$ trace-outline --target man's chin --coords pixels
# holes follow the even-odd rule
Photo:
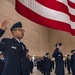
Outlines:
[[[21,38],[22,39],[24,36],[21,37]]]

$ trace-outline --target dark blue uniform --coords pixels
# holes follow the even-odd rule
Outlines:
[[[29,71],[28,66],[29,65],[26,57],[26,46],[22,43],[20,44],[15,38],[9,39],[6,38],[2,39],[2,40],[0,44],[0,50],[2,50],[4,56],[5,62],[4,70],[3,71],[2,75],[29,75]]]
[[[2,75],[2,72],[4,67],[4,63],[0,58],[0,75]]]
[[[68,57],[66,60],[67,62],[67,66],[68,74],[71,74],[70,69],[71,71],[71,61]]]
[[[25,75],[30,75],[30,62],[28,57],[26,57],[25,64],[24,63],[25,67]]]
[[[5,31],[1,29],[0,30],[0,38],[2,36]]]
[[[66,60],[65,58],[64,63],[65,69],[67,66],[67,58]]]
[[[64,67],[63,54],[57,50],[59,49],[57,48],[56,48],[52,56],[55,58],[56,66],[56,72],[55,70],[56,75],[64,75]]]
[[[43,64],[44,68],[44,75],[50,75],[51,69],[51,62],[50,58],[46,57],[44,57],[44,63],[43,61],[44,65]]]
[[[75,75],[75,52],[72,56],[71,54],[71,63],[72,75]]]
[[[33,73],[33,69],[34,65],[32,61],[33,60],[29,60],[30,66],[30,72]]]
[[[54,62],[55,61],[51,60],[51,73],[54,68]]]

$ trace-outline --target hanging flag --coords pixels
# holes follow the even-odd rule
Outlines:
[[[75,35],[75,0],[16,0],[16,11],[22,15],[23,16],[31,20],[32,21],[44,26],[59,30],[70,32],[72,35]]]

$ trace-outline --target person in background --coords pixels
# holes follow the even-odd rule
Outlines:
[[[67,68],[67,58],[65,58],[64,63],[64,67]]]
[[[51,73],[52,71],[53,69],[54,71],[54,61],[52,57],[51,62]]]
[[[30,62],[30,58],[29,51],[30,50],[26,49],[26,59],[25,66],[25,70],[27,75],[30,75],[30,67],[31,69]]]
[[[64,75],[64,64],[62,51],[62,43],[57,43],[55,46],[56,48],[52,55],[53,58],[55,58],[56,66],[56,70],[55,71],[56,75]]]
[[[37,68],[40,72],[41,70],[41,58],[39,58],[37,62]]]
[[[44,63],[43,61],[44,65],[44,75],[50,75],[51,69],[51,60],[49,56],[49,52],[48,54],[47,52],[44,58]]]
[[[71,74],[71,62],[70,55],[67,55],[67,59],[66,60],[67,66],[68,74]]]
[[[33,73],[34,64],[33,63],[32,58],[30,61],[30,73]]]
[[[72,50],[71,53],[72,53],[71,58],[71,63],[72,75],[75,75],[75,50]]]

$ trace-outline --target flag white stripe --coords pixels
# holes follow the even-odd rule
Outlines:
[[[71,28],[74,29],[75,29],[75,22],[72,22],[71,20]]]
[[[69,0],[70,2],[75,3],[75,0]]]
[[[69,12],[70,14],[75,16],[75,9],[73,9],[69,7],[67,8],[69,8]]]
[[[69,13],[75,16],[75,9],[70,7],[67,2],[67,0],[57,0],[57,1],[62,3],[66,5],[68,7],[69,11]]]
[[[60,21],[71,25],[71,28],[75,29],[75,25],[74,27],[75,23],[75,22],[70,21],[70,17],[66,14],[65,13],[54,10],[51,9],[44,6],[40,4],[34,0],[25,0],[25,3],[24,0],[19,0],[21,3],[36,13],[46,18],[51,19],[58,21]],[[53,14],[53,15],[52,16],[52,14]]]

